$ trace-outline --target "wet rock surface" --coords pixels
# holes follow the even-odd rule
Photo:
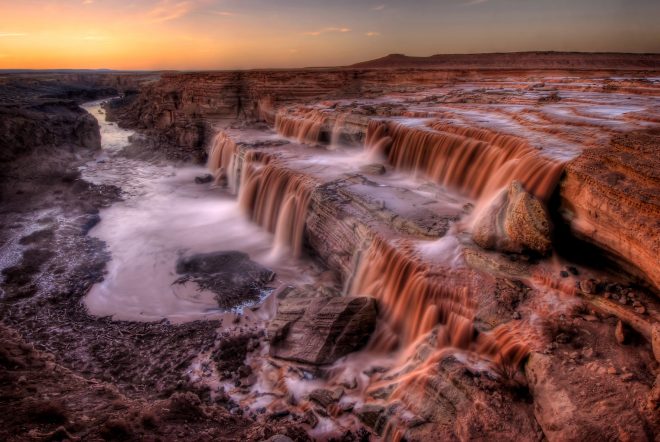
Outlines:
[[[215,293],[219,307],[226,309],[234,308],[258,300],[268,283],[272,281],[275,276],[272,271],[251,260],[246,253],[235,251],[220,251],[203,254],[198,254],[186,257],[182,257],[177,261],[176,270],[178,274],[184,275],[176,280],[174,284],[185,284],[191,282],[197,285],[200,290],[207,290]]]
[[[375,326],[377,312],[375,299],[368,297],[358,297],[340,296],[339,293],[323,290],[291,288],[280,301],[276,316],[269,324],[268,335],[271,345],[271,355],[279,358],[314,364],[328,364],[349,353],[357,350],[366,344]]]
[[[530,384],[530,390],[534,398],[534,409],[536,418],[548,440],[622,439],[627,440],[653,440],[647,430],[648,409],[645,410],[645,404],[635,404],[624,391],[632,388],[645,390],[646,395],[649,387],[639,384],[631,385],[625,381],[635,376],[618,376],[618,369],[600,367],[598,372],[600,379],[597,392],[591,389],[587,380],[593,376],[594,365],[580,364],[568,375],[562,370],[555,369],[560,362],[554,358],[540,354],[532,354],[526,365],[525,372]]]

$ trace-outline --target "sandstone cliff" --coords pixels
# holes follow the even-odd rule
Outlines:
[[[578,237],[603,249],[629,271],[650,282],[660,289],[660,268],[658,261],[660,254],[660,181],[658,147],[660,143],[660,133],[656,130],[626,134],[615,137],[607,147],[589,149],[567,165],[565,176],[561,183],[562,214],[569,223],[571,232]]]

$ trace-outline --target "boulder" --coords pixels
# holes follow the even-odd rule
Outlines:
[[[343,389],[339,388],[340,389],[331,390],[319,388],[312,391],[309,395],[309,399],[317,403],[326,409],[330,405],[339,401],[343,394]]]
[[[328,364],[349,353],[358,350],[367,342],[375,327],[377,312],[375,299],[368,297],[341,296],[330,289],[301,289],[297,288],[287,292],[278,307],[277,314],[268,326],[268,336],[271,344],[270,349],[271,355],[279,358],[317,365]]]
[[[360,172],[361,172],[368,175],[383,175],[386,173],[386,169],[384,165],[378,163],[374,163],[372,164],[368,164],[360,167]]]
[[[230,309],[257,300],[267,284],[272,281],[275,275],[271,270],[251,260],[246,253],[235,251],[220,251],[179,258],[176,265],[176,272],[182,275],[174,284],[185,284],[191,282],[195,283],[201,290],[207,290],[216,294],[216,298],[220,307]]]
[[[358,416],[358,418],[366,425],[374,430],[377,434],[381,434],[386,424],[385,407],[378,404],[365,404],[353,412]]]
[[[472,237],[475,242],[483,248],[518,253],[530,251],[545,255],[551,250],[551,224],[546,211],[542,203],[532,195],[524,190],[521,183],[514,180],[508,187],[500,192],[487,207],[476,214]]]
[[[212,182],[214,178],[213,175],[209,174],[203,174],[205,175],[196,176],[194,180],[196,184],[204,184]]]

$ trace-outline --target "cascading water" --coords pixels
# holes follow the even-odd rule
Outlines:
[[[275,122],[275,128],[280,135],[289,138],[293,138],[302,143],[315,143],[319,142],[324,124],[326,123],[327,117],[323,112],[316,110],[312,110],[299,114],[291,114],[284,112],[279,112],[276,117]]]
[[[274,108],[273,98],[270,96],[266,96],[260,98],[257,103],[257,114],[260,121],[263,121],[269,124],[275,124],[276,114]]]
[[[453,127],[440,123],[433,123],[428,127],[411,127],[398,123],[379,121],[371,121],[368,127],[365,148],[376,155],[385,154],[389,162],[396,168],[420,173],[446,186],[455,188],[473,198],[483,198],[491,195],[512,181],[517,180],[522,183],[526,190],[543,200],[549,199],[561,175],[563,164],[559,161],[541,156],[539,151],[530,147],[524,140],[484,130]]]
[[[523,337],[509,326],[497,328],[489,333],[478,333],[474,326],[476,288],[473,281],[453,281],[451,269],[432,269],[418,259],[413,246],[403,244],[396,248],[382,240],[376,239],[371,244],[353,277],[350,293],[375,296],[380,302],[387,326],[381,328],[371,343],[372,348],[391,349],[397,346],[406,348],[441,323],[441,328],[436,339],[438,349],[455,348],[474,351],[501,367],[509,366],[516,367],[522,362],[530,350],[531,340]],[[385,156],[395,168],[420,173],[448,187],[454,188],[484,204],[500,189],[514,180],[520,180],[528,191],[544,201],[549,200],[563,169],[563,164],[557,160],[543,157],[524,140],[483,129],[475,129],[451,126],[438,122],[430,123],[426,126],[411,126],[387,121],[371,120],[368,125],[364,149],[373,156]]]
[[[342,133],[344,129],[345,121],[346,123],[347,114],[341,113],[336,116],[336,118],[332,128],[331,135],[330,146],[334,148],[340,146],[342,142]]]
[[[239,169],[240,160],[237,155],[238,151],[237,147],[234,141],[223,132],[219,132],[215,137],[211,146],[208,159],[207,166],[214,176],[214,180],[215,184],[220,185],[226,183],[233,194],[237,193],[240,178]]]
[[[383,240],[375,238],[359,264],[349,291],[351,295],[371,295],[378,299],[385,325],[381,328],[369,345],[373,351],[391,351],[398,347],[407,348],[431,331],[438,323],[442,325],[436,340],[437,349],[453,348],[472,351],[501,366],[518,366],[530,351],[524,341],[505,327],[498,329],[492,333],[478,333],[474,326],[476,303],[474,293],[480,289],[477,282],[453,274],[451,268],[432,268],[426,263],[422,263],[413,244],[402,243],[395,246]]]
[[[313,188],[313,182],[305,176],[272,164],[272,157],[256,151],[251,151],[246,154],[239,195],[239,203],[249,218],[269,231],[275,234],[274,252],[277,254],[289,248],[294,256],[300,256],[303,246],[303,238],[308,206]]]

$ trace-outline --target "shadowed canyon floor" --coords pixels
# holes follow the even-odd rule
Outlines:
[[[651,56],[631,65],[591,64],[572,55],[573,70],[541,57],[530,67],[423,66],[396,68],[397,57],[374,61],[388,66],[319,70],[45,76],[3,77],[0,125],[3,129],[1,238],[0,407],[3,439],[289,440],[655,440],[660,434],[660,272],[660,181],[657,150],[660,140],[660,75]]]

